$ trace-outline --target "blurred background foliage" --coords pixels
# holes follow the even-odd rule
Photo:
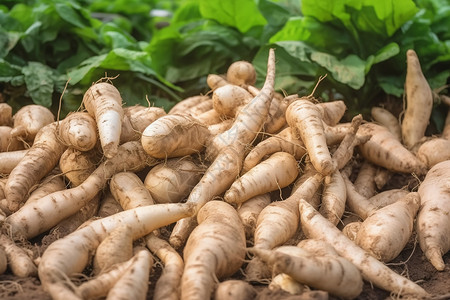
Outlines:
[[[16,109],[26,104],[37,103],[57,110],[61,101],[63,115],[79,108],[84,92],[92,83],[109,76],[121,93],[126,105],[150,103],[168,110],[178,101],[189,96],[208,92],[206,76],[211,73],[222,74],[234,60],[248,60],[254,64],[258,75],[257,85],[261,85],[265,75],[268,48],[276,47],[277,65],[276,88],[287,94],[308,95],[321,75],[328,74],[315,93],[322,101],[344,99],[349,109],[348,114],[362,113],[367,114],[371,107],[391,99],[402,101],[406,68],[405,52],[414,48],[420,59],[423,71],[433,89],[447,95],[450,73],[450,0],[301,0],[229,0],[221,1],[199,0],[33,0],[23,1],[3,0],[0,5],[0,101],[7,102]],[[441,127],[447,111],[436,97],[433,119],[437,129]]]

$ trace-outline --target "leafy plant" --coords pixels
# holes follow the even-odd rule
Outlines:
[[[309,94],[320,75],[328,74],[315,93],[325,101],[340,98],[345,99],[351,115],[361,112],[365,113],[386,96],[394,97],[401,101],[406,69],[405,52],[413,47],[418,54],[425,74],[433,89],[442,87],[441,92],[446,92],[450,70],[450,5],[447,0],[365,0],[323,1],[302,0],[230,0],[226,1],[190,0],[127,0],[56,0],[30,1],[20,2],[11,0],[0,6],[0,84],[8,102],[19,106],[31,101],[48,106],[58,107],[59,97],[68,83],[63,98],[63,108],[68,111],[78,107],[83,93],[91,83],[105,76],[115,78],[114,82],[122,92],[125,102],[129,104],[152,102],[168,109],[177,101],[190,95],[207,92],[206,76],[211,73],[224,73],[228,65],[237,60],[251,60],[257,69],[259,86],[265,76],[267,52],[270,47],[275,47],[277,56],[277,88],[287,93]],[[437,101],[433,119],[440,128],[444,116]]]
[[[175,100],[180,98],[172,92],[178,88],[166,80],[153,70],[151,59],[143,49],[148,42],[138,40],[138,38],[150,38],[154,28],[149,11],[154,6],[152,2],[135,1],[135,5],[130,5],[129,1],[98,1],[44,0],[25,3],[17,3],[8,7],[4,7],[0,13],[0,49],[0,83],[3,83],[3,91],[9,97],[8,101],[12,106],[17,108],[31,101],[48,107],[58,105],[58,97],[69,82],[63,103],[66,112],[76,109],[80,105],[82,92],[93,82],[104,76],[114,77],[119,75],[129,77],[115,82],[129,82],[140,83],[140,89],[123,89],[129,92],[123,96],[129,104],[146,103],[145,94],[157,95],[156,91],[164,91]]]
[[[290,93],[295,92],[300,86],[292,86],[292,82],[297,82],[293,76],[310,82],[302,86],[310,89],[319,75],[328,74],[327,81],[321,84],[319,91],[326,91],[323,98],[343,97],[350,108],[350,115],[359,112],[366,112],[385,95],[402,96],[406,67],[405,52],[411,48],[416,50],[423,63],[423,70],[430,82],[432,88],[443,86],[449,79],[449,47],[448,31],[444,28],[450,28],[449,3],[444,1],[419,1],[415,4],[412,0],[390,1],[318,1],[304,0],[302,4],[302,16],[291,17],[283,28],[274,35],[255,57],[254,63],[259,66],[264,65],[264,57],[268,47],[283,48],[283,53],[277,59],[285,61],[291,70],[283,73],[283,77],[278,79],[278,87],[285,89]],[[306,69],[309,64],[315,65],[315,69]],[[259,67],[260,74],[262,79],[264,69]],[[292,59],[298,62],[292,68]]]

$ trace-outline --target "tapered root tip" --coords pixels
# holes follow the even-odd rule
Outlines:
[[[118,145],[114,143],[110,143],[102,147],[104,156],[109,159],[113,158],[118,152]]]
[[[185,244],[184,243],[180,237],[176,236],[172,236],[169,238],[169,242],[172,247],[177,250],[183,248],[181,247]]]
[[[429,248],[425,253],[426,256],[434,267],[439,271],[443,271],[445,268],[445,264],[442,258],[442,251],[439,250],[441,249],[435,248]]]
[[[329,159],[323,160],[319,162],[317,168],[316,166],[316,170],[324,176],[327,176],[332,174],[337,167],[337,164],[331,158]],[[313,164],[314,165],[315,161]]]
[[[231,189],[227,191],[224,196],[224,200],[228,203],[232,204],[236,204],[238,199],[238,196],[235,190],[231,190]]]

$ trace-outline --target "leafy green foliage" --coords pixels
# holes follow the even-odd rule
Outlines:
[[[79,107],[82,95],[89,85],[105,76],[112,78],[127,104],[152,102],[168,109],[177,101],[190,95],[207,92],[206,76],[211,73],[224,73],[229,65],[235,60],[248,60],[254,64],[258,74],[257,85],[261,85],[266,73],[267,52],[270,47],[276,47],[277,63],[276,87],[287,93],[309,94],[320,76],[327,74],[315,94],[325,100],[344,98],[351,114],[365,112],[387,95],[402,98],[406,68],[405,52],[409,49],[415,49],[421,61],[423,71],[432,87],[446,92],[450,71],[450,5],[449,0],[301,0],[229,0],[225,1],[193,0],[35,0],[21,1],[9,0],[0,6],[0,85],[9,102],[18,106],[28,101],[57,108],[60,95],[68,82],[62,101],[64,110],[69,111]],[[433,118],[438,127],[442,124],[442,114],[435,113]],[[438,102],[435,111],[440,111]]]
[[[149,1],[102,1],[44,0],[25,3],[16,3],[0,12],[0,63],[2,67],[0,73],[0,84],[3,83],[3,91],[9,91],[8,86],[26,87],[22,93],[10,93],[8,101],[16,108],[30,97],[34,103],[50,107],[58,102],[57,94],[62,93],[67,81],[69,84],[63,102],[66,111],[75,110],[80,104],[82,94],[88,86],[102,77],[112,77],[124,75],[131,77],[122,82],[130,81],[142,84],[140,90],[155,94],[155,90],[166,90],[172,99],[180,99],[172,92],[179,89],[154,71],[151,58],[143,49],[149,41],[138,39],[150,39],[156,27],[148,11],[158,6]],[[138,100],[135,93],[124,95],[131,98],[133,103],[147,103],[145,96]]]

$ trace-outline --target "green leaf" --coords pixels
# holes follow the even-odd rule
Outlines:
[[[27,28],[36,20],[33,16],[33,7],[22,3],[18,3],[12,7],[6,20],[6,24],[1,24],[8,30],[23,32]]]
[[[365,81],[365,61],[361,60],[358,56],[352,54],[341,60],[327,53],[319,52],[313,52],[311,55],[311,60],[317,62],[321,66],[328,70],[331,74],[335,80],[348,85],[354,89],[358,89],[362,87]]]
[[[435,75],[427,77],[427,80],[430,86],[433,90],[436,89],[442,88],[444,86],[448,84],[448,81],[450,77],[450,69],[447,69],[435,74]],[[450,61],[450,57],[449,60],[447,61]]]
[[[54,89],[54,75],[53,70],[39,62],[29,62],[29,64],[21,69],[25,77],[24,78],[27,87],[27,91],[29,95],[32,99],[35,104],[44,105],[42,106],[50,107],[52,103],[52,96]]]
[[[103,54],[103,55],[94,56],[87,59],[80,63],[81,64],[74,69],[73,69],[68,72],[68,77],[70,81],[71,86],[80,82],[93,70],[99,67],[105,58],[106,58],[107,54]],[[88,83],[90,79],[86,79],[83,83]]]
[[[33,49],[37,48],[40,42],[36,37],[39,36],[40,29],[42,25],[41,21],[36,21],[29,27],[27,29],[24,33],[23,37],[21,40],[21,42],[24,48],[27,52],[31,52]]]
[[[130,41],[129,37],[126,36],[122,33],[115,31],[108,31],[103,34],[103,38],[104,38],[106,44],[109,45],[112,49],[117,48],[123,48],[132,49],[136,48],[136,41]]]
[[[328,22],[337,20],[341,21],[345,28],[354,34],[357,32],[371,32],[385,37],[389,37],[397,30],[417,12],[417,8],[412,0],[380,0],[376,1],[370,0],[345,0],[341,1],[327,0],[316,1],[314,0],[302,0],[302,11],[304,15],[314,17],[323,22]]]
[[[199,1],[195,0],[189,0],[187,1],[183,1],[180,6],[174,13],[174,15],[171,21],[172,24],[183,24],[189,21],[193,21],[196,20],[201,19],[200,6]]]
[[[388,44],[379,50],[374,56],[374,64],[379,63],[388,59],[398,54],[400,51],[398,44],[394,42]]]
[[[173,65],[173,62],[175,54],[175,46],[182,40],[181,35],[178,30],[175,26],[169,26],[157,32],[146,49],[153,61],[153,66],[156,71],[161,74],[165,74],[168,66]]]
[[[7,82],[11,80],[14,77],[22,75],[22,68],[19,66],[12,64],[8,62],[3,59],[0,59],[0,82]]]
[[[313,48],[305,43],[298,41],[281,41],[274,44],[284,49],[289,55],[298,60],[304,62],[312,62],[309,58],[309,54],[316,50],[313,49]]]
[[[118,71],[113,74],[108,74],[108,76],[114,76],[119,75],[123,71],[131,71],[155,77],[168,87],[179,90],[179,88],[166,80],[151,67],[152,65],[151,59],[147,52],[136,51],[120,48],[112,50],[107,54],[91,57],[82,62],[79,67],[68,72],[68,76],[72,85],[80,82],[86,84],[90,82],[98,80],[98,78],[91,78],[91,74],[98,69],[111,70]]]
[[[318,50],[331,53],[337,55],[347,51],[353,47],[354,49],[353,41],[347,32],[340,30],[335,27],[322,23],[311,17],[292,17],[287,22],[283,28],[270,39],[270,43],[274,43],[278,41],[291,41],[295,40],[304,41]]]
[[[1,58],[5,57],[8,53],[10,49],[9,48],[9,36],[7,32],[5,31],[0,27],[0,58]]]
[[[392,76],[386,75],[384,76],[378,76],[378,84],[386,94],[393,95],[397,97],[401,97],[403,95],[404,91],[404,84],[405,78],[400,76]]]
[[[200,0],[200,11],[203,17],[215,20],[221,24],[237,28],[240,31],[244,33],[254,26],[264,26],[267,22],[259,10],[254,0],[234,0],[220,1]]]
[[[366,61],[366,63],[365,74],[369,73],[370,70],[373,65],[387,60],[392,57],[400,53],[400,49],[397,43],[392,42],[388,44],[379,50],[375,54],[368,57]]]
[[[258,0],[258,8],[264,17],[270,25],[275,26],[283,26],[288,20],[292,15],[288,8],[280,4],[273,1],[267,0]]]
[[[303,87],[308,87],[302,80],[298,78],[309,79],[312,83],[318,71],[318,67],[309,59],[309,55],[313,49],[304,43],[299,41],[284,41],[262,47],[257,53],[252,62],[257,73],[257,81],[256,85],[260,86],[263,84],[267,70],[267,60],[269,48],[275,48],[275,52],[277,60],[275,84],[277,90],[281,89],[289,93],[296,93]],[[298,81],[293,84],[293,78],[296,77]]]
[[[83,28],[90,24],[87,24],[86,22],[78,13],[69,3],[56,3],[55,6],[56,11],[62,19],[71,24],[77,27]]]

